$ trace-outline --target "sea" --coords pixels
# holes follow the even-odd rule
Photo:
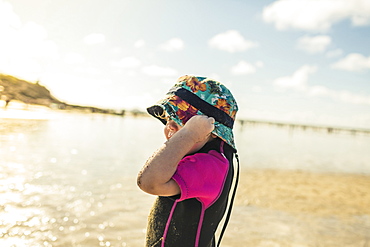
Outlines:
[[[70,113],[50,113],[45,117],[35,119],[9,118],[0,118],[0,247],[25,246],[144,246],[147,215],[154,198],[139,190],[136,185],[136,176],[148,157],[164,142],[163,125],[157,120],[149,117]],[[256,169],[291,170],[318,173],[370,174],[370,134],[345,132],[333,133],[323,129],[306,129],[264,124],[250,124],[237,122],[235,126],[235,136],[241,170]]]

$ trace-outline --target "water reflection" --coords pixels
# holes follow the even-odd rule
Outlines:
[[[9,164],[2,167],[2,174],[7,174],[1,180],[0,202],[1,208],[0,217],[1,231],[0,240],[1,246],[112,246],[126,246],[124,240],[136,235],[138,239],[144,239],[143,227],[136,223],[137,211],[140,207],[134,186],[134,180],[122,178],[120,182],[110,182],[99,179],[88,186],[79,187],[78,184],[63,185],[53,184],[39,184],[39,180],[42,176],[39,171],[31,180],[27,178],[27,173],[22,165]],[[132,232],[132,227],[140,229],[140,231]]]
[[[138,191],[132,174],[137,172],[137,167],[127,166],[128,162],[142,163],[142,157],[130,158],[126,155],[133,152],[128,146],[137,145],[131,139],[127,141],[133,126],[131,122],[123,123],[114,119],[81,117],[77,119],[67,116],[63,121],[57,120],[42,121],[26,120],[2,120],[0,130],[0,154],[2,158],[0,162],[0,246],[126,246],[129,239],[142,243],[144,239],[145,222],[137,222],[138,210],[142,209],[142,205],[148,205],[150,197],[137,198]],[[145,219],[147,210],[142,210],[141,216]]]
[[[46,216],[45,211],[42,207],[41,196],[44,192],[41,188],[30,184],[27,178],[30,174],[22,164],[13,163],[1,164],[0,195],[0,204],[1,208],[0,215],[0,224],[3,226],[0,234],[2,246],[31,246],[34,244],[33,240],[40,241],[40,237],[44,243],[56,241],[57,239],[55,235],[52,234],[50,222],[56,222],[55,218],[50,218]]]

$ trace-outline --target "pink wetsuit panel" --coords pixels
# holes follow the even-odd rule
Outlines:
[[[176,181],[180,188],[181,192],[181,197],[177,201],[182,201],[191,198],[195,198],[201,202],[205,210],[212,205],[218,198],[222,191],[228,170],[229,164],[227,159],[221,154],[213,150],[208,153],[199,153],[183,158],[179,163],[177,170],[172,178]]]

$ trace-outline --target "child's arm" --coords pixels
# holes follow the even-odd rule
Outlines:
[[[179,162],[191,149],[197,142],[206,142],[214,128],[214,119],[204,116],[197,115],[193,117],[177,132],[157,151],[148,159],[144,167],[139,174],[137,179],[138,185],[142,190],[150,194],[162,196],[170,196],[180,194],[180,189],[176,182],[172,179],[171,179],[177,168]]]

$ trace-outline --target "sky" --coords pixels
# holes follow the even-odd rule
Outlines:
[[[239,105],[237,118],[346,127],[370,128],[370,0],[201,0],[31,0],[0,0],[0,73],[11,75],[46,86],[59,100],[69,103],[115,109],[142,110],[160,100],[181,75],[207,76],[221,82],[231,90]]]

